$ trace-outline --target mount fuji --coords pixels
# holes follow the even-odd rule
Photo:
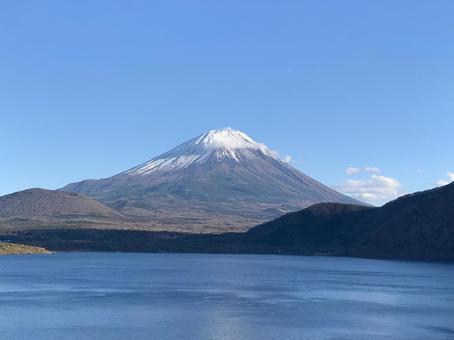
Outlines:
[[[353,204],[361,203],[338,192],[305,175],[287,163],[279,159],[266,145],[258,143],[241,131],[229,129],[212,130],[140,165],[108,178],[96,180],[87,180],[65,186],[62,191],[79,193],[98,200],[137,221],[152,221],[152,230],[172,230],[192,232],[212,232],[243,231],[260,223],[282,215],[288,212],[295,211],[319,202],[333,202]]]

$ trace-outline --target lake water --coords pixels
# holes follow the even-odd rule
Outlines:
[[[321,257],[235,255],[169,254],[63,253],[54,255],[14,256],[0,257],[0,339],[179,339],[258,339],[454,339],[454,264],[425,263]]]

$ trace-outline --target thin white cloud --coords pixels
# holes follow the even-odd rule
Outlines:
[[[346,167],[345,173],[349,175],[353,175],[361,172],[361,169],[356,167],[348,167],[347,169]]]
[[[367,166],[363,168],[354,167],[350,167],[346,168],[345,172],[349,175],[354,175],[362,172],[373,173],[380,173],[381,171],[381,169],[377,167],[369,166]]]
[[[364,171],[371,173],[380,173],[381,171],[381,169],[377,167],[367,166],[364,169]]]
[[[382,203],[396,198],[402,195],[401,188],[401,184],[397,179],[375,174],[371,174],[368,178],[359,180],[353,179],[349,179],[342,185],[338,187],[340,191],[349,196],[373,204]]]
[[[288,155],[286,155],[283,159],[284,162],[286,163],[290,163],[292,161],[292,157]]]
[[[441,179],[437,180],[435,184],[438,186],[444,186],[449,184],[454,181],[454,172],[449,172],[446,174],[447,178],[448,179]]]

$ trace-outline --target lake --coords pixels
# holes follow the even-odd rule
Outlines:
[[[202,339],[258,339],[454,339],[454,265],[448,264],[323,257],[244,255],[102,253],[61,253],[50,255],[12,256],[0,257],[0,339]]]

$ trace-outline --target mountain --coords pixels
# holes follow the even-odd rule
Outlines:
[[[253,228],[242,237],[241,243],[277,249],[283,249],[288,252],[297,252],[309,254],[318,253],[349,256],[415,259],[454,260],[454,182],[446,186],[401,197],[379,208],[328,203],[317,204],[301,211],[288,214],[275,220]]]
[[[85,197],[76,193],[69,193],[35,188],[22,191],[0,197],[0,218],[57,218],[80,217],[117,218],[121,215],[102,203],[90,198]]]
[[[85,250],[108,251],[240,253],[292,254],[346,256],[377,258],[454,261],[454,183],[447,186],[402,197],[380,208],[337,203],[319,203],[300,211],[291,213],[241,233],[207,234],[197,234],[135,230],[120,230],[93,228],[44,228],[36,228],[14,233],[0,233],[0,241],[6,241],[34,245],[57,251],[76,251]]]
[[[305,175],[290,165],[282,161],[263,144],[258,143],[242,132],[231,129],[210,131],[188,141],[165,153],[129,170],[108,178],[96,180],[88,180],[68,185],[61,190],[67,192],[75,192],[97,199],[128,216],[150,221],[157,221],[164,230],[174,230],[198,232],[214,232],[246,230],[254,225],[319,202],[337,202],[358,204],[359,202],[343,195]]]

